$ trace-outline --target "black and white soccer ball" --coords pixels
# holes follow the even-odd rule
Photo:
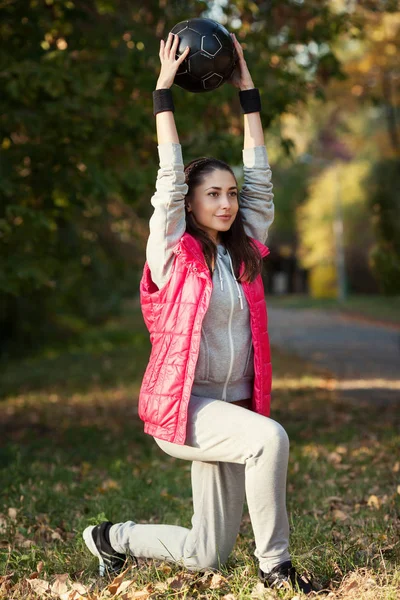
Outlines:
[[[174,83],[190,92],[205,92],[214,90],[222,85],[231,75],[238,60],[237,54],[231,37],[227,29],[214,20],[206,18],[195,18],[180,22],[172,28],[171,32],[179,36],[179,44],[177,50],[177,59],[189,45],[190,49],[189,54],[181,64],[175,76]]]

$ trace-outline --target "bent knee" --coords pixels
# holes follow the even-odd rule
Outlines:
[[[270,420],[274,425],[274,434],[279,444],[284,446],[288,448],[290,443],[288,435],[286,431],[281,424],[275,421],[270,419]]]
[[[288,435],[282,425],[272,419],[267,417],[258,433],[257,438],[259,447],[259,451],[263,452],[265,450],[281,452],[288,452],[290,443]]]

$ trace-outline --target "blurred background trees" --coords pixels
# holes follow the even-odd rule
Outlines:
[[[0,116],[0,309],[1,353],[25,352],[53,337],[62,339],[119,313],[124,298],[136,296],[142,268],[158,162],[152,94],[159,71],[159,42],[176,22],[198,16],[215,18],[236,34],[243,47],[253,78],[262,95],[262,115],[275,186],[276,219],[268,240],[274,257],[295,261],[295,270],[307,269],[312,292],[335,293],[337,281],[334,259],[336,244],[331,220],[338,197],[342,205],[348,285],[353,292],[378,291],[388,294],[400,294],[399,119],[399,71],[398,64],[400,15],[395,2],[360,2],[340,0],[193,1],[63,0],[28,1],[0,0],[1,77]],[[240,169],[244,126],[236,89],[226,84],[213,93],[191,95],[174,85],[175,116],[185,161],[204,154],[219,157]],[[303,289],[292,282],[291,291]]]

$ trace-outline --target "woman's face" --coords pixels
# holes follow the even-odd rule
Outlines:
[[[206,176],[202,184],[195,188],[192,198],[187,201],[188,212],[192,213],[198,226],[202,229],[217,243],[220,241],[219,232],[228,231],[234,221],[239,208],[238,201],[238,188],[234,177],[228,170],[215,170]]]

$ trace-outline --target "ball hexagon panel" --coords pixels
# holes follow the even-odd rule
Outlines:
[[[215,33],[211,36],[201,36],[201,49],[206,53],[214,57],[223,47],[221,42]]]
[[[187,60],[188,66],[188,72],[192,74],[195,77],[202,79],[210,75],[215,71],[214,64],[214,59],[205,54],[201,51],[198,51],[192,56]]]
[[[179,23],[172,28],[171,32],[179,35],[182,32],[186,29],[188,29],[189,23],[189,21],[184,21]]]
[[[172,30],[172,33],[178,34],[180,38],[179,44],[177,49],[177,53],[180,57],[188,45],[190,48],[189,56],[192,54],[193,50],[196,51],[201,47],[201,43],[202,35],[187,27],[183,27],[179,32]]]
[[[216,73],[214,73],[209,76],[203,79],[202,81],[204,88],[204,90],[211,90],[215,89],[220,86],[223,82],[223,77]]]

